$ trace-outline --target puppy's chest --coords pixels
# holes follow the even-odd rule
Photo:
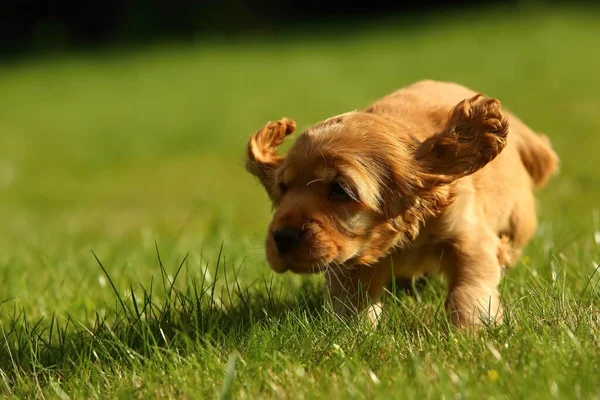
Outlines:
[[[409,248],[393,253],[390,257],[393,264],[394,274],[399,277],[412,277],[434,272],[438,271],[448,259],[452,253],[452,248],[449,242],[426,236],[420,238]]]

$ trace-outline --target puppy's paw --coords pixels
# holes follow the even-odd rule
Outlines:
[[[486,288],[485,285],[473,284],[463,285],[451,289],[446,300],[446,307],[451,320],[456,328],[477,331],[483,326],[492,326],[502,323],[504,316],[503,310],[500,304],[498,290]]]

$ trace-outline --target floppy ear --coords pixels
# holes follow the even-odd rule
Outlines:
[[[425,140],[417,149],[415,157],[420,166],[426,180],[432,179],[438,183],[448,183],[475,172],[490,162],[505,148],[508,131],[508,121],[501,111],[501,104],[497,99],[489,98],[480,94],[468,99],[464,100],[457,104],[450,112],[449,119],[444,129],[439,133]]]
[[[247,171],[257,177],[268,193],[271,197],[274,181],[274,173],[284,159],[277,154],[276,147],[282,143],[286,136],[294,132],[296,127],[295,122],[286,118],[283,118],[276,122],[269,122],[262,128],[252,135],[248,143],[247,151],[246,166]]]
[[[502,113],[499,100],[478,95],[459,103],[451,110],[447,124],[442,131],[425,140],[414,149],[415,168],[411,171],[412,177],[407,180],[405,168],[400,173],[392,162],[390,170],[393,189],[384,203],[384,212],[394,227],[405,236],[398,237],[397,242],[415,238],[419,231],[419,225],[429,216],[439,215],[451,202],[454,196],[448,184],[460,178],[475,172],[494,159],[505,148],[508,129],[508,122]]]

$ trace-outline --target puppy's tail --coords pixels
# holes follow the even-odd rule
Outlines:
[[[517,129],[516,134],[514,137],[517,142],[517,146],[521,160],[532,179],[535,186],[540,187],[544,186],[549,179],[557,172],[559,165],[559,159],[552,147],[549,138],[542,134],[537,134],[523,126],[524,129]]]

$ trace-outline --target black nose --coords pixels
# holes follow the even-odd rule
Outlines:
[[[288,252],[292,249],[302,236],[302,231],[292,228],[288,227],[284,227],[273,232],[274,239],[278,250],[281,254]]]

